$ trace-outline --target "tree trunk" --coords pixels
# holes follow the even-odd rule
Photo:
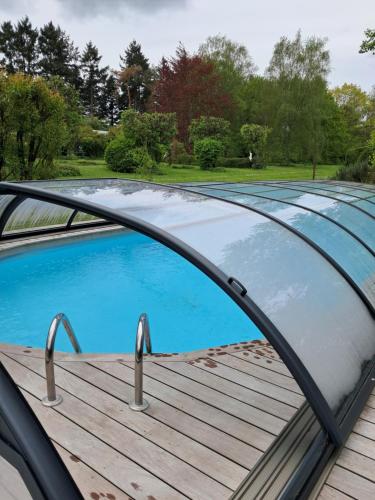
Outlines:
[[[26,168],[24,152],[24,144],[23,131],[17,131],[17,154],[19,163],[19,167],[20,169],[19,174],[20,180],[27,180],[26,177]]]

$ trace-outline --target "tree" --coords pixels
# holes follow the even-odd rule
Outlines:
[[[176,133],[176,117],[174,113],[140,113],[133,110],[127,110],[122,113],[122,120],[123,134],[128,143],[136,147],[144,147],[154,160],[161,161],[164,152],[165,154],[171,142]]]
[[[26,16],[20,20],[14,27],[10,21],[2,23],[0,30],[0,52],[2,55],[2,63],[6,70],[10,73],[22,72],[28,74],[35,74],[37,69],[38,55],[38,30],[33,28],[29,18]]]
[[[373,55],[375,55],[375,29],[368,29],[364,32],[366,37],[361,44],[360,48],[359,53],[366,53],[370,52]]]
[[[240,133],[245,146],[249,154],[250,166],[257,165],[259,166],[262,165],[265,159],[265,155],[268,136],[270,132],[269,128],[256,124],[244,124],[241,128]]]
[[[168,60],[162,59],[158,72],[158,77],[150,101],[150,109],[156,111],[177,113],[178,137],[189,148],[188,128],[193,118],[198,118],[203,115],[221,117],[226,117],[232,113],[233,102],[230,95],[223,89],[223,82],[213,63],[197,55],[190,56],[182,45],[177,48],[176,56]]]
[[[227,147],[230,134],[230,122],[222,118],[214,117],[201,116],[200,118],[194,119],[192,121],[189,128],[189,133],[190,141],[194,144],[198,140],[206,138],[212,138],[220,141],[223,145]]]
[[[56,76],[60,76],[64,81],[73,85],[78,89],[79,83],[79,51],[71,41],[69,36],[58,26],[55,26],[51,21],[40,29],[38,40],[38,46],[40,54],[40,58],[38,65],[40,74],[45,77]]]
[[[275,46],[267,73],[268,77],[274,82],[277,99],[277,111],[272,129],[273,141],[277,146],[286,162],[308,159],[313,163],[313,178],[315,178],[316,167],[324,147],[323,138],[323,129],[327,87],[326,78],[329,72],[329,52],[325,49],[326,40],[312,36],[303,41],[299,30],[293,41],[283,36]]]
[[[53,162],[65,140],[64,106],[64,99],[56,92],[52,91],[43,79],[20,74],[6,76],[2,74],[1,79],[0,119],[1,123],[1,174],[2,178],[9,176],[16,179],[29,180],[36,176],[41,177],[50,176],[53,166]]]
[[[370,95],[364,92],[358,85],[346,83],[341,86],[334,88],[331,93],[341,113],[348,132],[348,140],[346,145],[346,149],[349,156],[353,156],[353,160],[358,156],[361,150],[366,148],[366,144],[375,125],[375,99]]]
[[[82,84],[80,89],[82,102],[84,106],[86,113],[92,116],[100,114],[100,99],[103,92],[103,86],[105,82],[108,70],[108,67],[100,68],[100,62],[102,58],[99,54],[97,47],[90,41],[86,46],[81,58],[81,62]]]
[[[124,55],[120,56],[120,81],[122,85],[123,94],[120,103],[122,109],[128,109],[132,107],[137,111],[144,112],[146,108],[146,104],[151,92],[151,73],[148,59],[143,54],[140,43],[139,45],[134,39],[125,50]]]
[[[106,77],[102,92],[100,99],[99,112],[99,117],[104,119],[110,126],[114,126],[118,122],[120,115],[119,98],[120,100],[119,91],[119,87],[117,78],[115,76],[113,70]]]

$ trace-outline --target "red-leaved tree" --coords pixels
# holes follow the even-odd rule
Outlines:
[[[221,77],[216,70],[214,64],[197,55],[189,55],[181,44],[176,51],[176,56],[168,60],[163,58],[159,67],[158,78],[155,83],[149,103],[150,110],[160,112],[177,113],[178,138],[189,148],[188,129],[192,119],[204,116],[229,117],[233,111],[233,104],[231,96],[224,90]]]

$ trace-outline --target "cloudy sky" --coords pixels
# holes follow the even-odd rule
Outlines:
[[[178,42],[182,41],[188,50],[195,51],[207,36],[219,33],[246,45],[261,74],[269,62],[275,42],[283,35],[292,37],[300,27],[304,36],[314,35],[327,37],[331,56],[330,85],[339,85],[345,82],[354,82],[369,91],[375,83],[375,56],[357,54],[364,30],[369,27],[375,28],[375,11],[374,0],[316,0],[308,2],[301,0],[270,0],[262,2],[251,0],[41,0],[0,0],[0,20],[16,20],[27,14],[35,25],[39,26],[51,20],[67,31],[81,49],[90,39],[99,47],[104,63],[114,67],[118,66],[119,54],[133,38],[142,44],[145,53],[152,63],[157,63],[161,57],[172,55]]]

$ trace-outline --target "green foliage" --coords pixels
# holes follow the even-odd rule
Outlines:
[[[80,155],[92,158],[98,158],[103,156],[108,140],[106,135],[99,134],[91,129],[83,128],[80,134],[77,146],[77,151]]]
[[[193,119],[191,122],[189,129],[189,136],[190,140],[193,144],[197,141],[206,138],[210,138],[215,139],[221,142],[225,148],[228,144],[230,133],[230,122],[221,117],[203,116],[199,117],[201,118]]]
[[[265,160],[267,141],[270,130],[269,128],[256,124],[246,124],[242,126],[240,131],[243,142],[245,146],[249,152],[250,157],[252,154],[251,166],[262,166]]]
[[[203,139],[199,140],[194,143],[194,153],[198,160],[201,170],[211,170],[215,169],[218,165],[218,159],[222,156],[224,152],[224,148],[222,143],[216,139],[208,138]]]
[[[21,74],[6,76],[3,72],[0,76],[0,145],[0,180],[9,177],[24,180],[32,179],[41,172],[44,177],[52,177],[54,173],[53,161],[59,153],[66,138],[66,125],[64,120],[66,107],[63,97],[51,89],[42,78],[34,78]]]
[[[369,161],[371,166],[375,167],[375,130],[374,130],[371,135],[368,145],[369,151]]]
[[[138,171],[147,172],[152,170],[153,163],[151,158],[147,151],[144,147],[137,147],[129,140],[123,137],[119,136],[109,143],[105,151],[105,160],[111,170],[118,172],[125,172],[129,173]]]
[[[169,164],[178,164],[189,165],[192,161],[192,157],[187,152],[183,143],[174,138],[171,143],[169,150],[168,159]]]
[[[367,53],[369,52],[375,55],[375,29],[368,29],[366,30],[365,31],[365,35],[366,37],[361,44],[359,52],[362,53]]]
[[[122,119],[123,134],[127,141],[135,146],[145,148],[153,160],[159,162],[162,158],[166,151],[165,147],[169,147],[172,140],[176,133],[176,115],[173,113],[145,113],[141,114],[134,110],[127,110],[122,113],[121,121]]]
[[[64,165],[59,165],[56,170],[56,176],[59,177],[77,177],[81,176],[81,172],[79,168],[71,165],[63,164]]]
[[[363,183],[370,182],[375,182],[375,168],[373,167],[366,161],[361,161],[351,165],[345,165],[340,167],[335,174],[334,179],[342,181],[350,181]]]
[[[249,168],[251,165],[248,157],[227,157],[225,158],[221,158],[220,161],[220,165],[221,167],[230,168]]]

